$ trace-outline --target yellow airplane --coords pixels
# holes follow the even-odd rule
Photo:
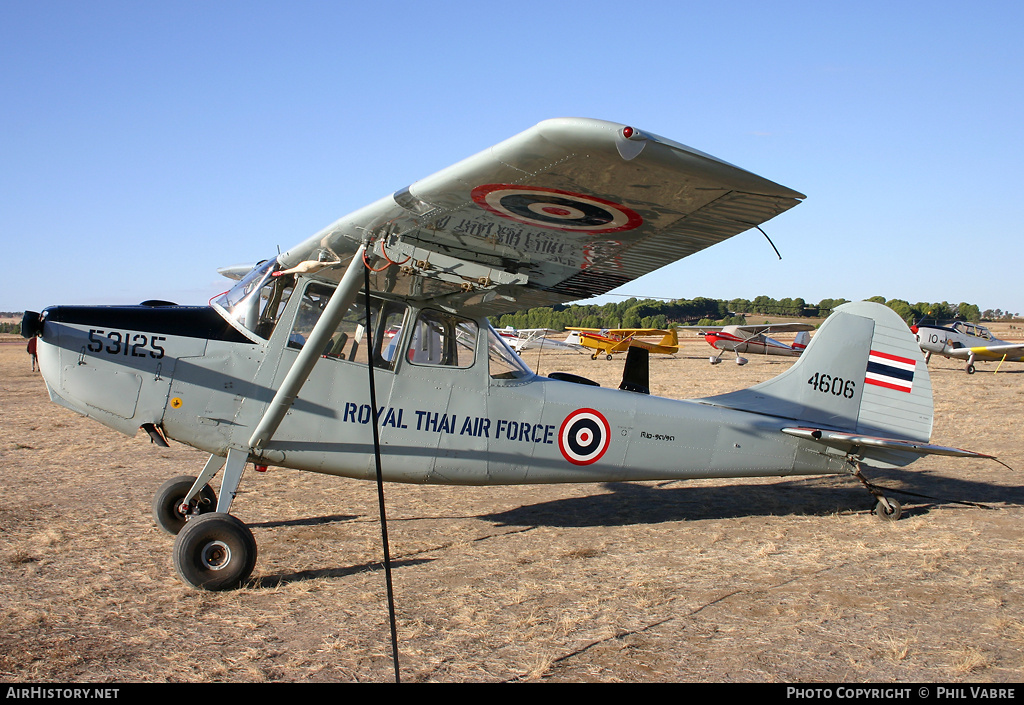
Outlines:
[[[608,361],[613,359],[613,354],[625,352],[631,347],[641,348],[653,353],[664,354],[673,354],[679,351],[678,336],[675,329],[652,329],[632,328],[610,329],[578,328],[566,328],[574,332],[566,342],[571,342],[594,350],[590,358],[595,361],[602,352]],[[639,338],[663,336],[660,342],[654,343]]]

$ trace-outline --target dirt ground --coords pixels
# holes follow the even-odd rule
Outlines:
[[[385,485],[402,681],[1017,682],[1024,677],[1024,571],[1021,554],[1024,454],[1017,436],[1024,400],[1024,364],[984,364],[970,377],[957,362],[937,360],[930,365],[936,400],[935,442],[996,454],[1016,471],[992,462],[932,457],[903,470],[873,473],[906,506],[903,520],[888,524],[871,515],[872,498],[850,478],[789,478],[487,488]],[[230,593],[201,593],[178,582],[171,561],[172,538],[158,531],[149,512],[152,495],[167,478],[201,470],[204,454],[178,444],[159,449],[143,434],[129,439],[49,402],[20,342],[0,345],[0,449],[4,500],[0,508],[0,680],[9,682],[392,681],[393,672],[375,484],[273,468],[264,475],[247,470],[232,510],[253,529],[260,551],[251,585]],[[692,398],[744,387],[783,372],[789,361],[754,357],[747,366],[707,364],[710,347],[696,339],[674,358],[651,358],[653,393]],[[622,364],[568,353],[526,351],[524,358],[539,371],[568,370],[616,387]]]

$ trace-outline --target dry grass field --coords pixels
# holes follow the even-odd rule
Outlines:
[[[402,681],[1013,682],[1024,680],[1023,450],[1017,434],[1024,402],[1024,364],[984,365],[970,377],[953,361],[934,360],[930,366],[936,400],[935,442],[996,454],[1016,472],[993,462],[930,457],[905,470],[873,474],[906,507],[903,520],[886,524],[870,514],[872,499],[856,480],[835,477],[481,488],[386,485]],[[49,402],[40,377],[31,373],[21,341],[0,345],[0,462],[3,484],[0,518],[0,680],[12,682],[389,681],[393,678],[375,485],[273,468],[263,475],[247,470],[232,511],[251,527],[261,548],[252,583],[233,593],[204,593],[183,587],[171,566],[172,539],[157,529],[150,515],[151,496],[168,477],[199,472],[205,456],[179,444],[159,449],[143,434],[129,439]],[[707,364],[710,347],[696,339],[674,358],[651,358],[653,393],[691,398],[743,387],[781,373],[790,362],[754,356],[746,367]],[[569,370],[615,387],[622,365],[568,353],[527,351],[524,358],[542,373]]]

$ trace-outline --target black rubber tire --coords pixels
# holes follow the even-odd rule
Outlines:
[[[891,511],[887,509],[884,503],[879,501],[874,508],[873,512],[880,520],[892,522],[897,521],[902,515],[902,504],[892,498],[886,498],[887,502],[891,505]]]
[[[172,535],[177,535],[186,523],[186,517],[179,510],[182,501],[196,480],[196,477],[183,475],[170,479],[161,486],[154,497],[152,505],[153,518],[162,531]],[[199,514],[214,512],[218,503],[214,490],[206,485],[192,502],[197,506]]]
[[[211,591],[231,590],[239,587],[248,579],[254,568],[257,556],[257,545],[250,529],[242,522],[230,514],[214,512],[191,518],[176,538],[173,553],[173,561],[177,572],[182,581],[195,588]]]

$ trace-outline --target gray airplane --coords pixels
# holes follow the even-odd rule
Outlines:
[[[975,374],[975,361],[1018,362],[1024,361],[1024,343],[1011,343],[994,337],[986,327],[964,321],[955,321],[945,325],[935,321],[924,321],[911,326],[928,363],[933,353],[952,358],[966,361],[965,371],[969,374]]]
[[[877,498],[876,514],[895,520],[902,508],[863,478],[861,466],[905,466],[923,454],[990,457],[930,444],[932,401],[929,376],[916,341],[897,314],[875,303],[849,303],[834,311],[796,363],[775,379],[728,394],[680,402],[650,394],[645,350],[628,354],[621,387],[612,390],[570,374],[535,375],[490,325],[487,316],[596,296],[766,221],[797,204],[804,196],[691,148],[624,125],[585,119],[555,119],[529,130],[346,216],[291,249],[250,269],[232,289],[202,308],[150,301],[137,306],[58,306],[24,314],[23,334],[39,337],[38,355],[51,400],[130,436],[142,428],[158,444],[172,438],[211,454],[199,475],[171,478],[152,501],[156,524],[175,536],[174,567],[185,584],[209,590],[237,588],[253,571],[258,549],[250,529],[229,512],[246,465],[276,466],[362,479],[382,478],[394,482],[478,485],[832,474],[855,475]],[[219,497],[209,483],[221,471]]]

